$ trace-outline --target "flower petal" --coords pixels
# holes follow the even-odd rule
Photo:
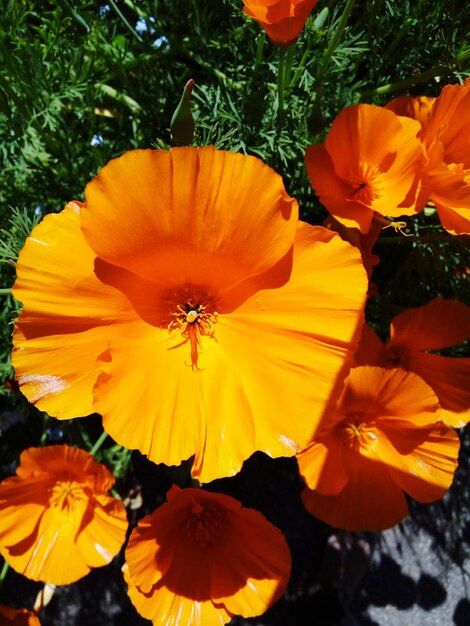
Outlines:
[[[82,236],[76,204],[71,202],[61,213],[48,215],[31,233],[20,255],[17,266],[17,278],[13,293],[24,305],[24,311],[16,322],[12,360],[23,394],[42,410],[62,419],[93,413],[92,390],[97,375],[95,364],[98,355],[106,349],[110,337],[125,332],[122,326],[137,317],[126,298],[118,291],[98,281],[94,275],[94,255]]]
[[[410,350],[439,350],[462,342],[470,338],[470,307],[458,301],[435,298],[426,305],[416,308],[409,309],[398,315],[391,322],[391,339],[387,347],[398,346],[404,346]]]
[[[432,502],[441,498],[451,485],[458,464],[459,438],[453,430],[440,423],[436,423],[425,428],[417,428],[403,427],[403,423],[399,420],[387,420],[380,423],[381,434],[378,438],[375,452],[388,466],[392,479],[407,493],[416,500],[420,502]]]
[[[420,376],[431,387],[438,398],[443,411],[442,417],[446,424],[456,427],[462,427],[470,421],[470,358],[453,358],[412,351],[407,353],[406,360],[406,367]]]
[[[262,272],[279,260],[292,245],[298,218],[298,203],[287,195],[280,176],[258,159],[205,147],[201,148],[176,148],[169,151],[135,150],[111,161],[86,188],[86,205],[82,211],[82,226],[86,239],[97,255],[109,263],[120,266],[156,283],[200,284],[202,278],[209,282],[208,288],[216,290]],[[223,272],[217,266],[222,259]]]
[[[407,514],[408,508],[402,489],[392,479],[388,470],[383,464],[372,461],[359,455],[354,455],[349,464],[354,470],[350,475],[350,480],[343,490],[337,495],[322,495],[317,492],[307,488],[303,490],[301,495],[304,505],[309,512],[331,526],[349,531],[379,531],[393,526],[403,519]]]
[[[304,479],[308,488],[314,490],[323,495],[332,495],[337,494],[344,489],[348,481],[348,477],[342,462],[342,451],[341,444],[334,432],[329,431],[321,435],[303,451],[297,454],[297,458],[300,474]]]
[[[124,505],[113,497],[104,495],[97,495],[89,503],[76,538],[76,545],[84,560],[90,568],[98,567],[108,564],[119,552],[125,540],[128,527],[127,515]]]

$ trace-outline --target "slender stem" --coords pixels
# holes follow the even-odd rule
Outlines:
[[[305,67],[306,62],[309,56],[309,53],[312,46],[312,38],[310,37],[297,69],[294,74],[294,75],[289,84],[289,90],[293,89],[296,86]]]
[[[260,65],[263,54],[264,47],[266,39],[266,34],[264,30],[263,30],[260,35],[258,41],[256,55],[255,59],[254,72],[256,72]]]
[[[104,430],[103,432],[99,438],[91,449],[89,453],[93,456],[97,455],[96,454],[99,450],[106,439],[107,439],[108,435]]]
[[[0,295],[10,295],[12,293],[12,289],[10,288],[1,288],[0,291]]]
[[[132,34],[137,38],[139,42],[143,43],[143,40],[137,32],[132,26],[121,11],[114,0],[109,0],[109,2],[115,11]]]
[[[451,71],[450,66],[455,64],[459,64],[470,58],[470,48],[455,57],[449,64],[448,66],[440,65],[435,66],[417,75],[400,80],[395,82],[380,86],[374,89],[362,92],[362,97],[368,97],[376,95],[386,94],[403,89],[408,88],[418,83],[425,82],[433,77],[442,75]]]
[[[0,573],[0,586],[2,585],[6,577],[7,573],[9,569],[9,564],[5,561],[3,565],[2,569]]]
[[[282,123],[283,114],[284,110],[284,74],[285,58],[286,48],[279,48],[278,78],[278,120]]]
[[[325,53],[324,54],[323,59],[316,77],[317,84],[319,84],[322,80],[327,71],[329,64],[334,52],[340,41],[344,32],[350,14],[356,1],[354,0],[348,0],[335,32]]]

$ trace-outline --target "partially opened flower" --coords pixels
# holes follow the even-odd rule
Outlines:
[[[421,125],[427,119],[437,98],[426,96],[414,97],[406,95],[392,99],[385,107],[385,108],[392,111],[397,115],[408,117],[417,120]]]
[[[423,124],[423,129],[420,136],[426,148],[428,158],[427,173],[429,181],[431,199],[437,209],[441,223],[446,230],[454,234],[470,234],[470,78],[462,85],[446,85],[435,102],[429,115]]]
[[[291,44],[296,40],[304,26],[307,19],[318,0],[243,0],[245,13],[256,21],[263,27],[267,34],[274,43],[281,47],[285,47]]]
[[[0,605],[0,626],[41,626],[39,619],[36,614],[25,609],[15,609],[4,605]]]
[[[183,490],[173,486],[167,495],[167,502],[150,515],[141,520],[132,533],[126,551],[126,564],[123,568],[131,600],[140,614],[153,622],[154,626],[212,626],[226,624],[234,614],[249,617],[262,614],[283,594],[290,575],[291,562],[289,549],[282,533],[255,510],[241,507],[240,502],[228,496],[192,488]]]
[[[441,356],[427,352],[431,350],[441,350],[462,343],[470,338],[470,307],[458,301],[436,298],[424,306],[409,309],[398,315],[391,322],[390,340],[384,345],[378,336],[368,325],[364,325],[361,341],[355,360],[358,365],[378,365],[382,367],[400,367],[418,374],[435,392],[443,409],[441,415],[446,424],[456,427],[462,427],[470,421],[470,358]]]
[[[415,374],[399,369],[386,369],[374,367],[359,367],[351,370],[335,414],[323,431],[316,436],[312,444],[298,455],[299,470],[307,485],[302,494],[304,505],[309,512],[332,526],[352,531],[377,531],[393,526],[406,516],[408,508],[404,492],[420,502],[432,502],[442,497],[452,482],[457,465],[459,442],[457,434],[440,421],[438,400],[429,386]]]
[[[62,445],[39,448],[30,448],[22,453],[16,476],[4,480],[0,485],[0,552],[12,568],[29,578],[57,585],[69,584],[85,576],[93,568],[108,564],[119,551],[124,541],[128,525],[125,508],[121,502],[106,493],[114,485],[114,478],[104,466],[96,462],[91,455],[83,450]]]
[[[193,473],[203,482],[235,473],[254,451],[261,450],[272,456],[292,455],[307,444],[322,419],[327,404],[335,401],[337,385],[357,345],[367,281],[358,251],[327,230],[299,223],[297,202],[287,195],[280,177],[259,159],[208,148],[176,148],[169,151],[136,150],[110,162],[86,188],[86,204],[70,203],[60,214],[48,215],[33,231],[19,257],[14,295],[25,305],[15,327],[13,361],[22,391],[39,408],[60,419],[101,412],[105,429],[122,445],[140,450],[155,462],[175,465],[195,454]]]
[[[423,209],[428,197],[422,185],[424,158],[423,148],[417,136],[422,126],[416,121],[396,114],[381,107],[365,104],[359,104],[344,109],[335,120],[325,142],[309,147],[306,153],[306,167],[313,188],[328,211],[345,226],[359,228],[362,233],[368,233],[375,212],[385,216],[395,217],[412,214]]]

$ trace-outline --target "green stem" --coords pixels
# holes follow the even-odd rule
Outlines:
[[[263,54],[263,51],[266,39],[266,34],[264,30],[263,30],[259,37],[257,47],[255,62],[254,68],[254,72],[256,72],[260,65]]]
[[[282,122],[283,115],[284,109],[284,76],[285,58],[286,48],[279,48],[278,78],[278,119],[281,124]]]
[[[108,435],[104,430],[103,432],[99,438],[89,452],[93,456],[95,456],[108,436]]]
[[[448,66],[440,65],[435,66],[415,76],[410,77],[369,90],[362,92],[362,96],[366,98],[372,96],[386,94],[403,89],[406,89],[418,83],[425,82],[433,77],[442,75],[452,71],[450,66],[459,64],[470,58],[470,48],[455,57],[449,64]]]
[[[10,288],[1,288],[0,291],[0,295],[10,295],[12,293],[12,289]]]
[[[332,56],[342,37],[347,24],[348,19],[355,3],[355,0],[348,0],[345,7],[336,30],[324,55],[316,77],[316,81],[317,85],[320,84],[327,71]]]
[[[109,0],[109,4],[110,4],[121,19],[126,26],[130,31],[137,39],[140,43],[143,43],[143,40],[137,32],[132,26],[121,11],[114,0]]]
[[[2,585],[6,577],[7,573],[9,569],[9,564],[5,561],[3,565],[2,569],[0,573],[0,586]]]
[[[293,77],[288,86],[289,90],[291,90],[296,86],[305,67],[305,65],[309,56],[309,53],[312,46],[312,39],[310,36],[306,47],[296,71],[295,72]]]

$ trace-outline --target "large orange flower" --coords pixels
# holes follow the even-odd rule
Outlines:
[[[193,473],[203,482],[236,473],[254,451],[261,450],[272,456],[292,455],[307,444],[322,419],[327,404],[335,401],[335,389],[356,345],[367,281],[358,251],[327,230],[299,223],[297,202],[287,195],[280,177],[259,159],[208,148],[176,148],[169,151],[135,150],[109,163],[86,188],[86,205],[71,204],[60,214],[47,216],[33,231],[19,257],[14,294],[25,305],[15,328],[13,361],[22,391],[38,408],[62,419],[97,412],[102,414],[105,429],[123,446],[139,449],[153,461],[175,465],[195,454]]]
[[[438,400],[430,388],[415,374],[398,369],[390,370],[372,367],[361,367],[351,370],[335,414],[330,422],[307,449],[298,455],[299,469],[308,486],[302,493],[303,502],[308,511],[330,525],[352,531],[377,531],[393,526],[406,516],[408,508],[403,491],[420,502],[431,502],[442,497],[450,485],[457,466],[459,443],[456,433],[440,421]]]
[[[141,520],[132,533],[126,551],[125,577],[129,586],[128,593],[137,610],[156,626],[218,626],[227,623],[234,614],[248,617],[262,614],[283,594],[290,575],[291,562],[289,549],[281,532],[255,510],[241,507],[240,502],[228,496],[192,488],[183,490],[173,486],[167,495],[167,502],[150,515]]]
[[[34,613],[25,609],[14,609],[4,605],[0,605],[0,626],[41,626],[39,619]]]
[[[85,576],[92,568],[107,565],[119,551],[124,541],[128,525],[125,509],[122,503],[106,493],[114,485],[114,478],[106,468],[95,461],[91,455],[83,450],[62,445],[39,448],[30,448],[22,453],[16,476],[4,480],[0,485],[0,553],[15,570],[31,579],[58,585],[69,584]]]
[[[369,232],[374,212],[384,216],[397,217],[403,215],[411,215],[423,208],[428,197],[422,187],[424,152],[417,135],[421,128],[417,121],[403,117],[381,107],[365,104],[360,104],[344,109],[335,120],[325,142],[311,146],[306,153],[306,166],[311,183],[322,203],[332,215],[347,227],[358,227],[363,234]]]
[[[305,24],[307,19],[318,0],[243,0],[245,13],[256,21],[263,27],[267,34],[274,43],[281,47],[285,47],[291,44],[296,40]]]
[[[368,325],[364,325],[360,346],[355,357],[357,365],[377,365],[383,367],[400,367],[418,374],[435,392],[443,409],[442,417],[448,425],[456,427],[464,426],[470,419],[470,358],[440,356],[426,351],[433,350],[441,350],[463,342],[470,338],[470,307],[458,301],[435,298],[425,306],[409,309],[398,315],[392,320],[390,340],[385,345]]]
[[[441,223],[446,230],[454,234],[470,234],[470,78],[462,85],[447,85],[441,92],[423,126],[421,137],[427,151],[429,162],[427,168],[432,201],[436,206]]]

